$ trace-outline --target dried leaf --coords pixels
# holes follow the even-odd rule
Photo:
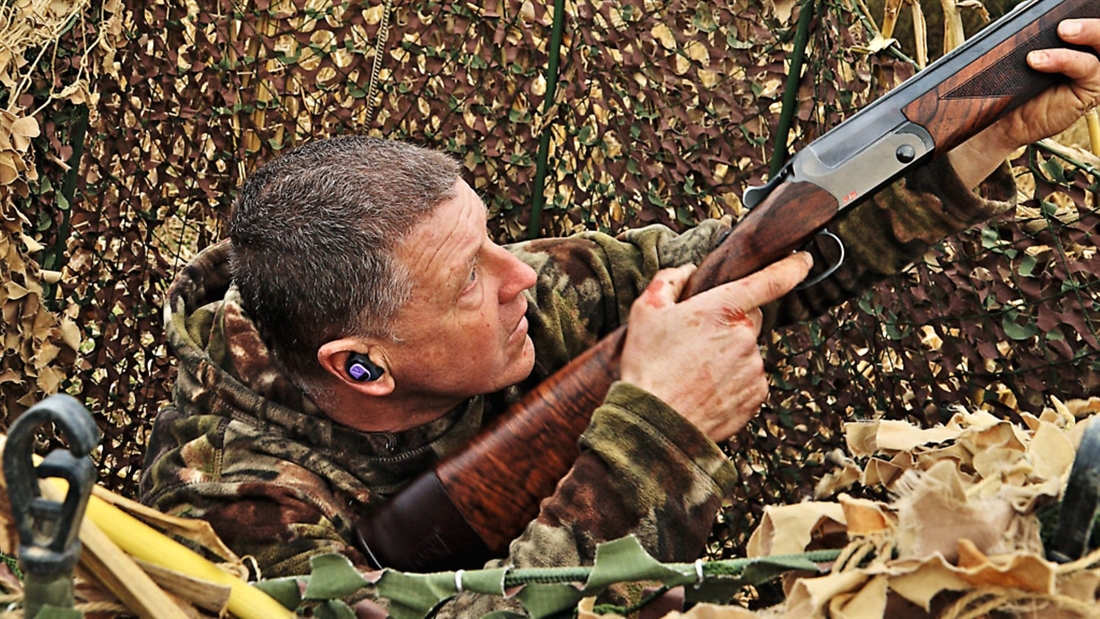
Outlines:
[[[848,534],[854,536],[866,536],[878,533],[892,531],[896,523],[894,517],[886,512],[883,505],[874,501],[849,497],[844,494],[837,498],[843,509],[844,519]]]
[[[220,584],[195,578],[176,571],[135,559],[136,563],[150,576],[155,583],[167,591],[203,609],[214,613],[219,616],[224,616],[229,602],[231,589],[228,585]]]
[[[82,339],[80,328],[71,320],[67,318],[63,318],[59,323],[59,327],[61,334],[61,339],[71,350],[75,351],[79,350]]]
[[[19,178],[19,173],[22,168],[22,161],[13,153],[9,151],[0,152],[0,184],[5,185],[11,184]]]
[[[793,617],[818,617],[823,616],[822,610],[828,606],[834,598],[860,590],[871,577],[857,570],[835,573],[826,576],[815,578],[804,578],[797,581],[787,597],[786,610],[787,615]]]
[[[21,233],[20,237],[28,253],[36,253],[44,249],[44,246],[31,237]]]
[[[761,524],[754,532],[747,545],[746,551],[748,557],[761,557],[777,555],[802,553],[814,538],[844,529],[844,509],[839,505],[831,503],[805,503],[796,505],[766,506]]]
[[[1017,554],[999,557],[988,557],[968,539],[960,539],[958,548],[959,564],[962,578],[975,587],[999,587],[1046,594],[1055,594],[1055,569],[1054,564],[1032,554]]]
[[[888,576],[880,575],[874,577],[860,588],[857,592],[840,594],[831,599],[829,603],[829,616],[839,619],[849,619],[884,616],[887,600]]]
[[[32,117],[23,117],[14,121],[11,126],[11,134],[14,145],[19,152],[24,152],[30,147],[31,139],[40,136],[40,129],[37,120]]]

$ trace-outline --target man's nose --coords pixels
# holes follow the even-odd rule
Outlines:
[[[537,276],[535,270],[502,248],[504,271],[502,278],[502,284],[500,290],[500,303],[508,303],[525,290],[535,285]]]

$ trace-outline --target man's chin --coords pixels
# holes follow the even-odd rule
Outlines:
[[[535,363],[534,346],[531,337],[526,335],[521,354],[516,360],[512,367],[515,373],[513,376],[516,379],[510,382],[509,386],[516,384],[526,379],[530,375],[534,368]]]

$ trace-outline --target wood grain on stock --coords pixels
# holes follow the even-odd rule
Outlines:
[[[902,111],[909,120],[926,128],[934,139],[936,156],[943,155],[975,134],[977,128],[992,124],[995,120],[1029,100],[1048,87],[1065,79],[1060,76],[1041,73],[1029,68],[1026,63],[1026,56],[1031,50],[1066,47],[1056,32],[1058,23],[1069,18],[1100,17],[1100,0],[1087,0],[1079,2],[1064,2],[1018,33],[995,47],[969,66],[967,71],[958,73],[904,107]]]
[[[454,505],[494,553],[504,554],[509,544],[537,514],[540,501],[549,495],[579,455],[577,441],[586,428],[592,413],[599,405],[619,373],[619,359],[626,329],[621,326],[538,386],[475,437],[474,442],[437,465],[436,474]]]
[[[742,220],[738,222],[728,238],[705,259],[687,283],[681,295],[681,300],[718,285],[743,278],[788,255],[803,245],[834,218],[840,209],[834,196],[817,186],[809,183],[784,183],[777,187]]]
[[[437,465],[436,474],[457,509],[494,552],[501,553],[537,514],[541,500],[551,495],[558,481],[566,474],[578,455],[577,440],[587,427],[592,414],[602,402],[612,382],[618,378],[620,355],[626,329],[622,326],[537,387],[477,436],[472,444]],[[689,280],[680,300],[726,282],[744,277],[785,256],[804,243],[835,216],[838,209],[835,198],[814,185],[801,183],[781,185],[733,230],[729,238],[713,251]]]

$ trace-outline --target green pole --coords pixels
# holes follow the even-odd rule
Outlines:
[[[541,132],[536,162],[536,171],[533,189],[530,222],[528,228],[528,239],[535,239],[540,235],[542,210],[545,202],[544,192],[548,165],[548,154],[552,130],[548,122]],[[554,0],[554,12],[549,51],[549,57],[546,75],[547,86],[543,106],[543,114],[547,114],[553,106],[558,78],[558,71],[565,19],[564,0]]]
[[[780,119],[775,138],[769,173],[769,180],[774,179],[785,163],[789,154],[787,144],[797,103],[798,88],[808,42],[810,25],[814,16],[815,0],[805,0],[802,5],[796,32],[792,54],[784,92]]]
[[[62,270],[70,229],[71,210],[76,198],[75,193],[80,170],[80,164],[84,149],[89,120],[89,108],[85,105],[80,105],[77,109],[70,136],[70,143],[72,147],[72,154],[68,162],[69,168],[64,175],[57,206],[61,212],[61,219],[53,245],[43,257],[42,268],[52,270]],[[48,303],[53,303],[54,284],[46,284],[44,288],[44,297]]]

